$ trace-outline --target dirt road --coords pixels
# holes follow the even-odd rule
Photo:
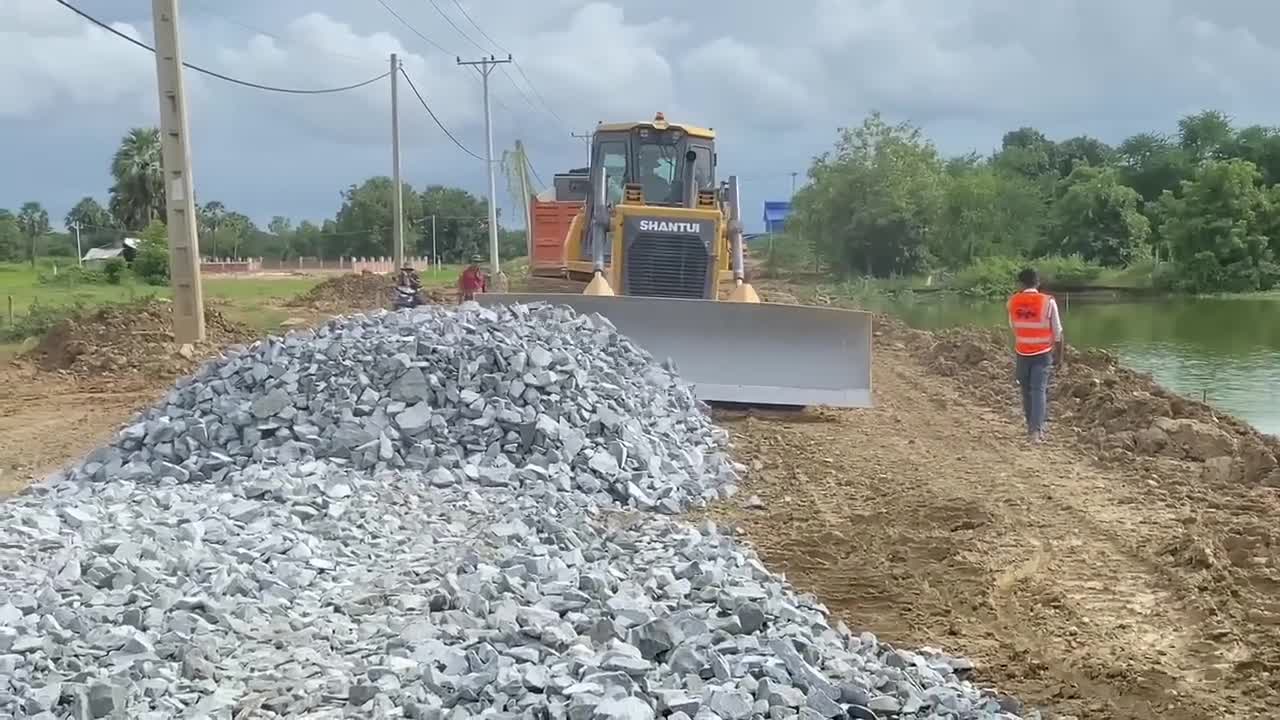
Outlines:
[[[1104,467],[1083,452],[1073,434],[1041,447],[1030,447],[1011,413],[982,404],[961,383],[933,375],[903,346],[880,342],[874,365],[876,408],[868,411],[822,411],[789,418],[721,415],[741,458],[753,471],[735,506],[716,508],[712,515],[737,525],[771,567],[817,596],[852,627],[873,629],[883,638],[910,646],[938,646],[976,659],[983,680],[1053,714],[1113,720],[1275,717],[1280,675],[1275,631],[1280,622],[1274,527],[1280,508],[1276,489],[1241,487],[1208,500],[1196,477],[1171,478],[1130,467]],[[1207,576],[1206,567],[1256,564],[1258,572],[1224,583]],[[747,509],[752,494],[764,501],[763,509]]]
[[[1166,457],[1140,457],[1122,448],[1103,451],[1102,441],[1070,423],[1105,416],[1116,440],[1132,416],[1150,423],[1148,405],[1175,415],[1205,410],[1177,407],[1114,383],[1114,374],[1093,381],[1104,391],[1062,403],[1050,445],[1028,447],[1008,407],[1009,389],[990,379],[1004,376],[981,351],[964,348],[926,366],[920,345],[890,334],[877,338],[875,362],[876,409],[850,412],[819,411],[776,419],[736,415],[719,418],[733,434],[738,457],[754,469],[736,503],[712,509],[715,518],[736,524],[772,568],[784,572],[799,588],[813,592],[852,627],[873,629],[886,639],[909,646],[934,645],[977,660],[981,679],[1054,715],[1106,720],[1276,717],[1280,679],[1280,490],[1264,484],[1202,477],[1202,466]],[[0,496],[97,446],[137,408],[154,401],[174,378],[154,376],[91,382],[15,366],[0,374]],[[752,494],[764,501],[763,510],[745,507]],[[294,307],[302,319],[323,315]]]

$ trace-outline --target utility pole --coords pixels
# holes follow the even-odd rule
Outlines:
[[[591,141],[593,137],[593,132],[579,133],[570,132],[571,137],[584,140],[585,145],[588,153],[588,160],[587,167],[590,167],[591,161]]]
[[[794,171],[790,173],[791,179],[791,196],[794,197],[795,193],[796,180],[798,173]]]
[[[71,224],[75,234],[77,252],[78,266],[83,267],[83,253],[81,247],[80,224],[78,221]]]
[[[491,272],[499,288],[505,286],[506,280],[501,271],[498,254],[498,235],[496,201],[496,182],[493,155],[493,139],[489,92],[489,76],[496,66],[513,62],[512,57],[509,53],[507,59],[496,59],[493,55],[476,61],[463,61],[460,57],[456,59],[458,64],[475,67],[483,79],[484,109],[486,140],[486,153],[485,158],[487,167],[489,188],[488,215],[490,242]]]
[[[175,342],[184,345],[203,341],[205,337],[204,311],[200,271],[200,260],[189,143],[189,132],[183,74],[177,0],[152,0],[161,138],[171,283],[174,297],[173,332]]]
[[[397,271],[404,266],[404,238],[400,152],[400,138],[398,116],[398,101],[397,82],[400,64],[396,53],[391,53],[390,58],[391,105],[392,125],[393,185],[392,201],[394,218],[393,223],[393,246],[392,251],[394,267]]]
[[[528,175],[528,163],[522,141],[517,139],[516,145],[519,162],[520,179],[526,228],[526,234],[527,258],[532,262],[534,250],[534,238],[532,224],[532,197]]]
[[[439,256],[437,251],[436,230],[436,215],[432,213],[431,218],[432,257],[433,264],[437,271],[439,270]]]

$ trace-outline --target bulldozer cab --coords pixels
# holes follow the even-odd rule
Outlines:
[[[693,209],[698,206],[698,191],[711,192],[716,191],[714,134],[712,130],[670,123],[659,112],[651,122],[601,124],[593,135],[590,174],[593,188],[598,178],[603,188],[603,203],[587,202],[585,209],[588,228],[593,221],[602,225],[605,264],[612,263],[615,229],[605,215],[612,215],[621,204]],[[585,261],[592,259],[592,243],[582,243],[579,259]]]

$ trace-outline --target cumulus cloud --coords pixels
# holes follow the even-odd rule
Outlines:
[[[835,127],[857,122],[870,109],[922,124],[946,150],[987,149],[1009,128],[1032,123],[1053,134],[1093,133],[1114,142],[1138,130],[1171,128],[1180,113],[1218,106],[1246,122],[1266,121],[1280,110],[1274,68],[1280,58],[1280,6],[1191,0],[806,0],[782,6],[771,0],[739,0],[732,8],[674,0],[625,3],[615,0],[461,0],[465,16],[451,0],[435,3],[452,24],[427,3],[387,0],[430,44],[374,4],[331,0],[221,0],[184,4],[186,60],[258,83],[301,88],[346,85],[384,72],[393,51],[446,126],[470,149],[483,149],[480,83],[473,71],[455,65],[454,56],[513,53],[520,65],[493,74],[495,145],[499,152],[520,137],[545,175],[581,163],[582,144],[568,137],[602,120],[642,119],[661,109],[673,118],[715,127],[722,132],[721,167],[752,175],[804,170],[808,157],[830,143]],[[132,125],[155,122],[154,59],[47,0],[0,0],[0,133],[24,139],[22,150],[51,168],[19,179],[0,175],[0,206],[39,196],[54,210],[75,200],[64,188],[99,185],[112,139]],[[370,172],[386,172],[389,100],[386,80],[343,95],[317,97],[261,93],[187,72],[196,160],[203,196],[215,195],[253,214],[329,215],[338,189]],[[477,192],[485,188],[482,166],[452,146],[402,83],[401,104],[406,176],[415,182],[459,182]],[[106,0],[82,0],[86,9],[133,37],[152,39],[145,8],[123,9]],[[761,200],[747,187],[746,203]],[[559,118],[542,109],[544,99]]]
[[[154,61],[149,55],[108,32],[85,22],[54,3],[43,0],[0,0],[0,118],[36,118],[64,108],[133,112],[147,103],[156,108]],[[142,40],[140,29],[130,24],[116,22],[111,27],[131,37]]]

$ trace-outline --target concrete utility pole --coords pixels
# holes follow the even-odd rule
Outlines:
[[[393,246],[392,251],[394,267],[398,271],[404,264],[404,234],[400,153],[400,138],[398,116],[398,101],[397,82],[400,64],[396,53],[391,53],[390,62],[393,171],[393,183],[392,200],[394,217],[393,222]]]
[[[794,197],[795,193],[796,181],[798,173],[794,171],[790,173],[791,179],[791,196]]]
[[[523,199],[523,207],[525,215],[527,256],[532,263],[534,249],[534,240],[532,224],[532,195],[528,175],[529,166],[522,141],[516,140],[516,148],[520,164],[519,168],[520,174],[521,191]]]
[[[593,136],[593,132],[579,133],[570,132],[571,137],[584,140],[588,155],[588,160],[587,167],[590,167],[591,161],[591,143]]]
[[[486,139],[486,153],[485,158],[488,172],[489,192],[488,212],[491,271],[497,285],[505,287],[505,277],[502,273],[499,262],[496,199],[496,181],[493,154],[493,139],[489,92],[489,76],[496,66],[513,62],[512,57],[509,53],[507,59],[497,59],[493,56],[476,61],[464,61],[457,57],[457,64],[475,67],[483,79],[484,108]]]
[[[432,213],[431,220],[432,255],[433,266],[438,270],[440,262],[437,250],[436,219],[436,215]]]
[[[174,297],[174,341],[180,344],[191,344],[205,340],[204,312],[200,271],[200,259],[189,144],[189,132],[182,67],[181,41],[177,0],[152,0],[155,52],[160,112],[160,125],[166,199],[166,219],[169,247],[171,283]]]
[[[78,266],[83,267],[83,253],[81,247],[80,226],[80,222],[76,222],[71,225],[75,233]]]

